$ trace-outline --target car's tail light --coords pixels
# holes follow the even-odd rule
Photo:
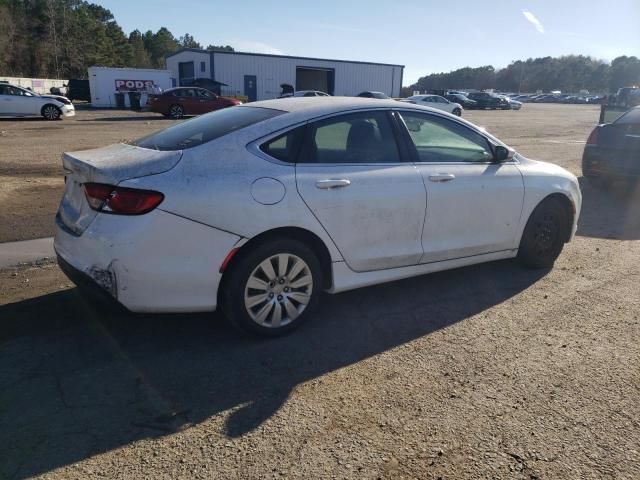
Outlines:
[[[117,187],[112,185],[97,183],[84,183],[84,189],[87,200],[92,209],[100,212],[107,213],[125,215],[139,215],[147,213],[153,210],[163,201],[164,197],[162,193],[154,191],[121,187]]]
[[[587,145],[597,145],[600,127],[596,126],[590,134],[586,142]]]

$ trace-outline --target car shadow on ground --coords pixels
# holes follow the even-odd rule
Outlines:
[[[625,240],[635,240],[640,239],[640,183],[634,187],[618,184],[605,187],[595,184],[582,176],[579,180],[583,198],[583,202],[579,220],[577,235],[589,237]]]
[[[319,310],[309,323],[284,338],[264,340],[245,338],[226,326],[217,315],[136,315],[100,309],[86,301],[75,288],[0,307],[0,468],[0,476],[20,478],[40,474],[142,439],[166,435],[227,411],[224,435],[236,438],[258,427],[284,404],[295,386],[460,322],[518,294],[543,277],[547,272],[526,270],[510,260],[454,270],[325,297]]]

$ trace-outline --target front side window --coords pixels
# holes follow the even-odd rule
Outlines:
[[[200,98],[209,99],[213,99],[214,97],[212,93],[206,90],[202,89],[200,90],[196,90],[197,96]]]
[[[235,131],[285,113],[281,110],[240,106],[214,111],[177,124],[132,142],[132,144],[143,148],[165,151],[181,150],[195,147]]]
[[[485,137],[461,124],[456,122],[433,115],[405,111],[400,114],[408,130],[418,155],[418,161],[434,163],[453,162],[486,162],[494,160],[491,146]]]
[[[299,161],[307,163],[346,164],[396,163],[401,161],[395,137],[387,111],[372,111],[366,112],[342,115],[313,123],[308,126],[302,151]]]

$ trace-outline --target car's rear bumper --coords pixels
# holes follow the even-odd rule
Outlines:
[[[74,281],[112,297],[129,310],[136,312],[187,312],[215,310],[217,305],[217,292],[221,277],[219,271],[224,259],[241,237],[159,210],[155,210],[145,215],[137,216],[124,216],[99,214],[81,235],[71,233],[65,226],[58,223],[54,246],[66,274]]]
[[[587,145],[583,153],[582,164],[583,175],[587,177],[603,177],[622,180],[626,179],[636,181],[640,178],[640,165],[635,158],[627,158],[632,156],[631,153],[627,153],[619,151],[613,151],[601,148],[600,146]]]
[[[57,261],[59,266],[62,271],[78,288],[92,296],[102,301],[122,307],[121,303],[118,303],[116,298],[112,296],[110,292],[97,282],[94,278],[78,269],[72,265],[59,255],[57,255]]]

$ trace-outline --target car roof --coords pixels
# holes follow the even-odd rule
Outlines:
[[[202,87],[194,86],[178,86],[180,87],[176,87],[164,90],[164,93],[170,92],[181,89],[191,89],[208,90]]]
[[[282,128],[328,115],[360,110],[375,109],[388,109],[415,110],[438,115],[448,115],[440,110],[417,104],[389,99],[376,99],[357,97],[346,97],[337,96],[333,97],[290,97],[246,103],[233,108],[267,108],[286,112],[286,115],[279,115],[267,121],[275,128]],[[458,117],[452,117],[457,121],[468,124],[474,128],[479,128]]]
[[[310,121],[315,121],[327,116],[355,113],[359,111],[372,110],[397,110],[404,111],[411,110],[449,119],[454,122],[461,123],[489,138],[498,144],[505,145],[504,143],[483,129],[462,118],[449,114],[438,109],[412,103],[399,101],[391,99],[377,99],[357,97],[335,96],[327,97],[290,97],[246,103],[231,108],[264,108],[283,112],[283,114],[276,115],[249,128],[250,132],[243,130],[239,130],[243,135],[248,134],[254,140],[285,131]]]
[[[406,105],[395,100],[363,98],[363,97],[330,96],[321,98],[313,97],[289,97],[272,100],[267,100],[247,103],[243,106],[277,109],[289,113],[301,113],[308,114],[309,117],[319,116],[345,110],[355,109],[404,107]]]

